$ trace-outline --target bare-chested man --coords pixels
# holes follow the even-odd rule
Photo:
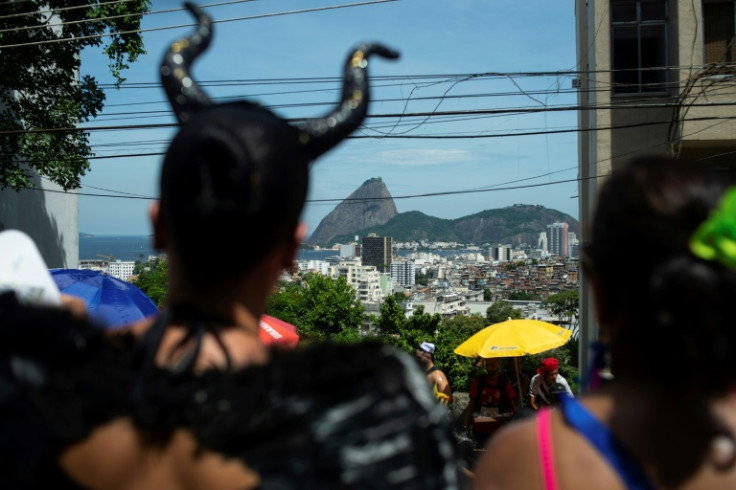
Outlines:
[[[422,342],[420,346],[416,351],[416,355],[425,369],[425,373],[429,382],[432,387],[434,395],[441,403],[449,405],[452,401],[452,390],[446,375],[434,364],[434,359],[435,345],[428,342]]]

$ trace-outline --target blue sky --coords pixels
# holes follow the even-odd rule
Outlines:
[[[204,87],[211,97],[249,97],[285,117],[319,116],[327,112],[337,99],[342,65],[351,47],[362,41],[379,41],[402,52],[399,61],[372,59],[368,71],[375,79],[369,115],[407,114],[401,118],[376,117],[367,119],[364,128],[313,166],[309,200],[343,199],[370,177],[381,177],[394,198],[452,191],[474,191],[440,196],[395,199],[399,212],[418,210],[433,216],[450,219],[518,203],[539,204],[578,217],[577,183],[577,136],[576,132],[513,136],[520,132],[539,133],[576,128],[575,111],[472,115],[442,112],[548,108],[576,105],[570,74],[554,74],[575,69],[574,1],[547,0],[517,2],[486,0],[404,0],[284,15],[276,13],[362,3],[358,1],[322,0],[261,0],[206,7],[215,0],[198,2],[216,20],[264,17],[215,23],[215,37],[209,49],[194,65],[196,80],[232,82]],[[123,75],[137,88],[108,89],[105,111],[87,126],[140,125],[174,122],[158,81],[158,65],[168,43],[190,32],[191,26],[143,33],[147,54]],[[161,155],[94,160],[79,192],[156,197]],[[80,196],[80,231],[95,234],[149,234],[147,213],[149,200]],[[92,131],[90,140],[97,156],[163,152],[174,128]],[[146,15],[142,29],[190,24],[192,18],[184,11]],[[82,71],[96,76],[101,83],[111,82],[104,56],[90,50],[83,53]],[[303,217],[311,232],[338,202],[308,202]],[[180,1],[152,0],[152,12],[181,7]],[[442,138],[399,139],[385,134]],[[487,189],[533,185],[526,188],[477,192]],[[252,84],[254,79],[272,79],[270,84]],[[317,78],[290,84],[296,78]],[[476,138],[447,138],[462,135]],[[416,112],[432,116],[415,117]]]

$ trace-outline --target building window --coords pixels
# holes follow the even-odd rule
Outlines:
[[[703,0],[703,7],[704,63],[727,63],[736,61],[734,50],[734,43],[735,25],[734,18],[735,16],[733,0],[722,1],[714,0]]]
[[[614,94],[628,94],[662,92],[666,90],[668,57],[667,52],[667,25],[668,9],[667,0],[611,0],[612,60]]]

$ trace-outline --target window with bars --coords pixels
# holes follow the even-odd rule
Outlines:
[[[735,22],[734,0],[703,0],[703,27],[704,49],[704,63],[728,63],[736,61],[736,52],[734,44]]]
[[[667,39],[668,17],[668,0],[611,0],[612,66],[613,91],[617,94],[630,94],[660,92],[666,91],[668,58]]]

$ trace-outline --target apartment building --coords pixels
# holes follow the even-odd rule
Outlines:
[[[134,261],[125,261],[118,260],[109,263],[108,270],[108,274],[119,279],[127,281],[129,277],[133,275],[135,263]]]
[[[411,286],[415,284],[415,274],[416,268],[414,262],[409,260],[393,261],[390,266],[390,275],[398,285],[405,286]]]
[[[386,237],[378,236],[374,234],[370,234],[362,239],[361,253],[362,263],[365,265],[371,265],[377,267],[381,272],[385,272],[390,266],[392,259],[392,237]]]
[[[355,263],[346,261],[333,268],[332,277],[345,277],[347,282],[357,291],[357,299],[362,303],[380,303],[383,297],[383,293],[381,287],[381,277],[375,266],[355,265]]]
[[[735,5],[733,0],[588,0],[576,2],[577,57],[579,74],[573,84],[578,90],[579,113],[579,182],[580,219],[585,243],[599,187],[608,175],[634,156],[649,154],[675,154],[692,159],[698,164],[732,168],[736,149],[736,120],[733,116],[736,102],[736,49],[734,45]],[[581,275],[581,345],[588,345],[595,335],[595,316],[590,288],[585,277]],[[587,368],[588,352],[581,352],[581,373]]]
[[[548,250],[552,255],[561,256],[568,256],[568,223],[552,223],[554,224],[547,225],[547,232]]]

